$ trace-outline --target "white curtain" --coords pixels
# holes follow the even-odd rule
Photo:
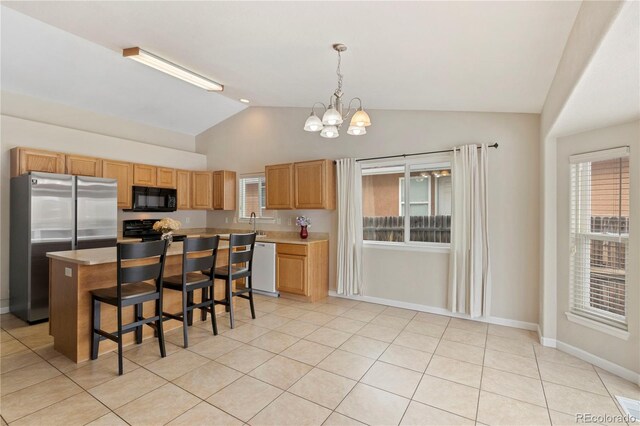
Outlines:
[[[360,295],[362,291],[362,188],[361,169],[357,161],[351,158],[337,160],[337,202],[338,224],[337,269],[337,293],[343,295]]]
[[[482,145],[479,150],[477,145],[472,144],[455,148],[453,153],[452,168],[452,216],[448,298],[449,308],[452,312],[465,313],[474,318],[487,314],[487,295],[490,279],[489,260],[487,182],[488,167],[487,145]]]

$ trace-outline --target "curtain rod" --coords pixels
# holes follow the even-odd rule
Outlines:
[[[455,149],[448,149],[446,150],[441,150],[437,151],[425,152],[407,154],[403,154],[387,156],[373,157],[356,159],[357,162],[363,161],[383,159],[406,157],[422,155],[442,153],[453,152]],[[488,146],[488,148],[498,148],[498,142]],[[482,147],[480,146],[477,148],[479,149]]]

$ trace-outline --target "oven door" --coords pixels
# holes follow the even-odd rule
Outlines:
[[[175,189],[164,188],[144,187],[135,186],[132,188],[133,198],[133,211],[162,212],[171,212],[176,210],[177,204],[177,197]]]

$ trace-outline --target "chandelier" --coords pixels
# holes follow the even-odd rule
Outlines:
[[[333,49],[338,53],[338,63],[336,73],[338,77],[338,86],[330,98],[328,106],[320,102],[316,102],[312,107],[310,116],[307,119],[304,126],[304,130],[310,132],[320,132],[320,136],[327,138],[337,138],[339,135],[339,130],[346,119],[354,112],[346,134],[357,136],[366,134],[366,127],[370,126],[371,122],[369,116],[363,108],[361,99],[357,97],[350,99],[347,111],[343,113],[342,91],[343,75],[341,72],[341,53],[347,50],[347,46],[341,43],[333,44]],[[314,110],[317,105],[322,105],[324,112],[322,116],[322,120],[317,116]],[[352,103],[358,102],[358,108],[352,112]]]

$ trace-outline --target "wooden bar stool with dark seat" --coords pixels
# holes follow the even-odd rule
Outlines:
[[[162,282],[167,246],[166,240],[152,242],[136,243],[117,243],[117,285],[113,287],[97,289],[92,291],[92,310],[93,324],[92,331],[91,360],[97,359],[99,350],[99,342],[108,339],[116,342],[118,346],[118,361],[119,375],[123,375],[123,359],[122,355],[123,335],[135,331],[137,344],[142,343],[142,326],[146,324],[154,329],[158,337],[161,356],[166,357],[162,320]],[[117,332],[106,332],[100,328],[101,316],[101,303],[117,306]],[[134,305],[134,322],[123,325],[122,316],[123,308]],[[148,301],[155,301],[155,315],[148,318],[143,317],[143,303]],[[135,260],[148,260],[142,265],[138,262],[133,266],[127,266],[123,265]],[[154,280],[154,284],[144,282]]]
[[[186,238],[183,242],[182,274],[166,277],[163,281],[164,288],[182,292],[182,312],[174,314],[163,312],[165,318],[178,320],[183,322],[183,330],[184,348],[188,348],[188,336],[187,327],[192,324],[193,310],[200,309],[206,319],[207,309],[214,313],[214,306],[213,297],[208,296],[213,294],[214,279],[212,277],[215,266],[219,241],[219,236],[199,238]],[[202,301],[198,303],[193,303],[193,292],[202,288]],[[216,317],[212,314],[212,327],[214,336],[218,334]],[[196,253],[200,255],[194,256],[188,256]],[[200,272],[205,270],[207,274]]]
[[[252,285],[252,265],[253,255],[256,237],[256,233],[251,233],[247,234],[231,234],[229,238],[229,256],[227,265],[215,268],[214,273],[215,279],[220,279],[225,280],[226,284],[225,289],[225,299],[219,300],[214,300],[214,304],[225,305],[230,315],[230,328],[234,329],[234,318],[232,298],[236,296],[244,299],[249,300],[252,318],[255,319],[255,312]],[[246,287],[233,291],[233,281],[243,278],[246,278]]]

